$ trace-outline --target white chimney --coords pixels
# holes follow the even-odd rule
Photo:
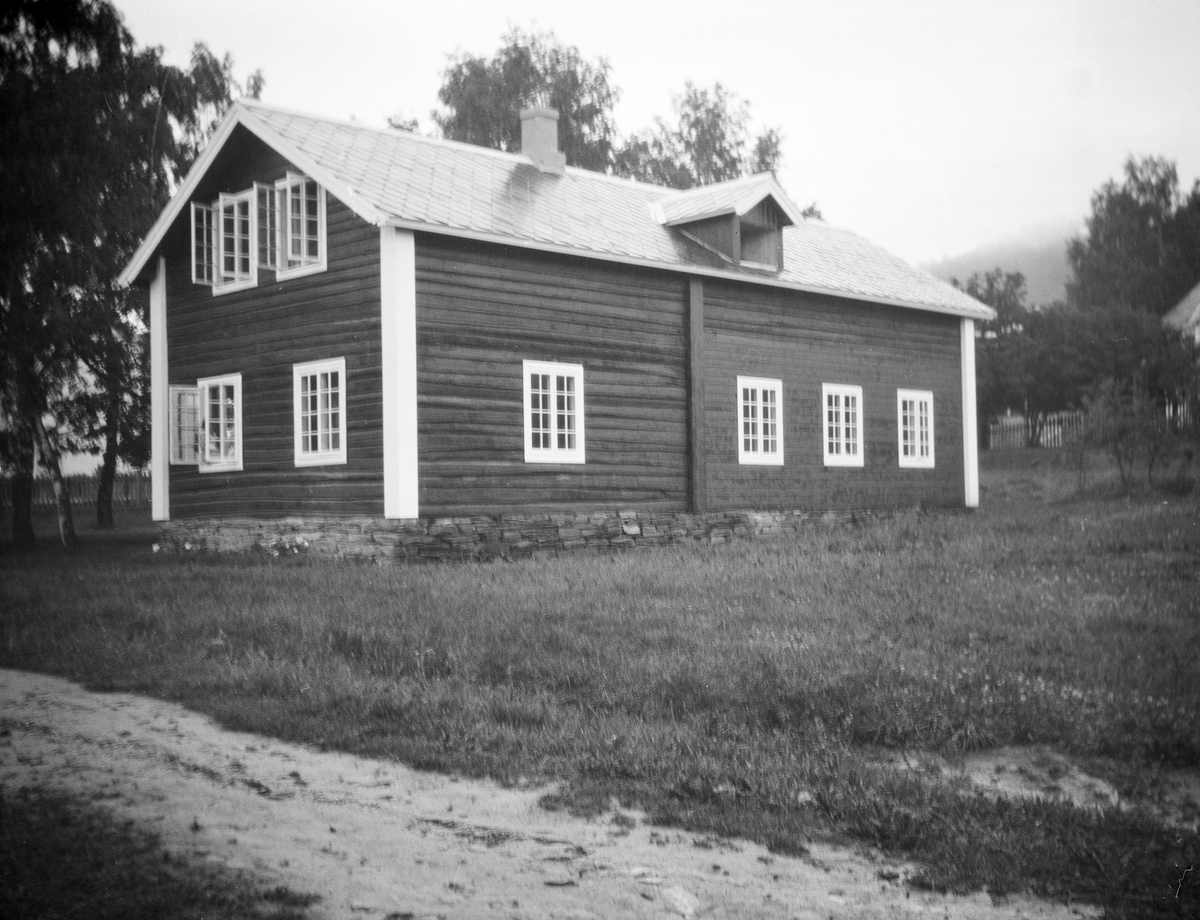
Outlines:
[[[521,153],[530,158],[534,165],[544,172],[559,174],[565,174],[566,157],[558,148],[558,133],[557,126],[559,114],[555,109],[547,107],[533,107],[520,112],[522,135]]]

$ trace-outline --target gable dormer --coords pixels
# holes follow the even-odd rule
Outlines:
[[[677,193],[659,202],[663,224],[669,226],[735,265],[778,272],[783,269],[782,229],[803,219],[771,174],[760,174]]]

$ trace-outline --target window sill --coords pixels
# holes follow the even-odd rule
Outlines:
[[[865,466],[863,456],[849,458],[845,457],[840,457],[826,456],[824,462],[825,467],[861,468]]]
[[[215,284],[212,287],[213,297],[253,288],[257,286],[257,277],[242,281],[234,282],[219,285]]]
[[[277,267],[275,273],[277,281],[287,280],[320,273],[327,270],[326,262],[323,260],[319,262],[290,269],[286,269]]]
[[[199,464],[198,472],[202,474],[242,471],[242,462],[239,460],[228,463],[214,464]]]
[[[776,466],[781,467],[785,465],[783,456],[781,454],[777,456],[763,456],[745,455],[739,456],[739,465],[768,466]]]
[[[342,453],[316,457],[296,457],[294,464],[296,468],[339,465],[345,465],[347,462],[346,454]]]
[[[567,455],[547,456],[536,456],[526,452],[525,462],[530,463],[548,465],[582,465],[586,462],[584,456],[580,455],[576,456]]]

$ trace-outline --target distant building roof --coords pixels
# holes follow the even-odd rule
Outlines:
[[[1200,342],[1200,282],[1182,298],[1180,302],[1163,316],[1163,324],[1186,332],[1190,329]]]
[[[307,173],[367,222],[484,240],[525,247],[842,296],[982,319],[992,319],[994,311],[955,288],[848,231],[803,218],[770,174],[763,174],[683,192],[570,167],[561,176],[541,171],[527,157],[466,144],[294,113],[248,101],[236,103],[120,278],[126,284],[142,275],[170,226],[181,216],[197,184],[237,126],[244,127]],[[779,271],[728,262],[670,225],[728,213],[743,214],[769,196],[793,224],[783,228],[784,267]]]

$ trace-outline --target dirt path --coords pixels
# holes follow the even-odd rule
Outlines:
[[[258,736],[224,731],[206,718],[172,704],[127,694],[97,694],[52,677],[0,669],[0,721],[9,733],[0,739],[0,782],[7,791],[31,784],[92,797],[158,835],[173,854],[252,871],[266,882],[322,896],[313,915],[333,917],[662,918],[678,917],[831,918],[1064,918],[1095,914],[1025,899],[996,904],[984,893],[962,899],[909,891],[902,883],[907,866],[816,844],[807,859],[776,857],[754,844],[713,840],[645,825],[635,813],[585,820],[538,809],[538,792],[505,790],[486,783],[416,772],[398,764],[316,751]]]

